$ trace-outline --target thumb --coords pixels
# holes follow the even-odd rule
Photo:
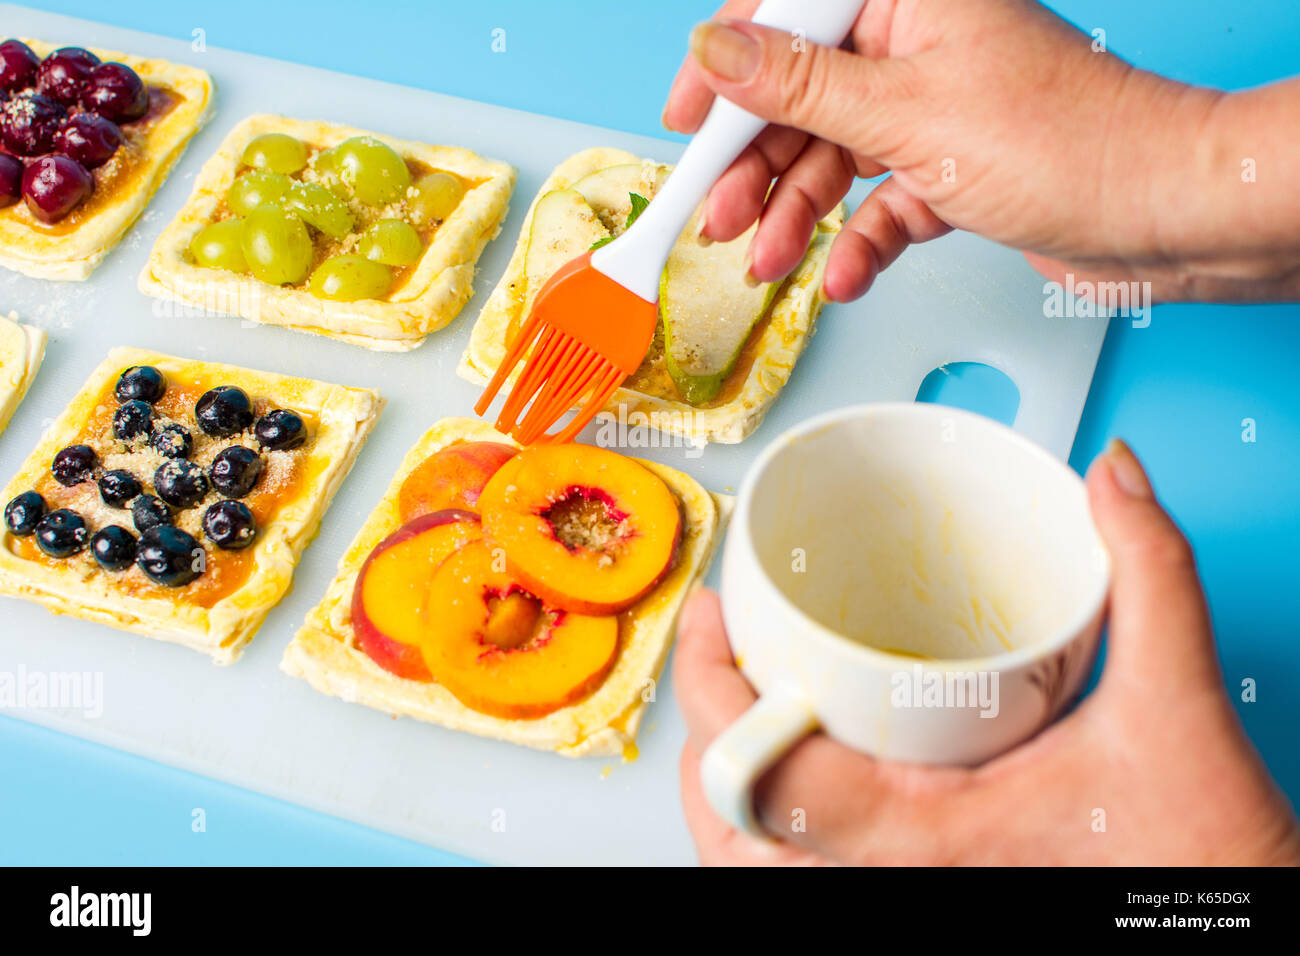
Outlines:
[[[1191,549],[1182,533],[1157,501],[1152,487],[1138,459],[1123,441],[1115,440],[1093,463],[1086,480],[1094,520],[1112,559],[1110,626],[1106,678],[1114,676],[1124,683],[1140,682],[1147,693],[1163,685],[1176,692],[1218,687],[1221,681],[1209,618]]]
[[[770,122],[801,129],[823,139],[878,160],[887,143],[899,141],[897,125],[907,115],[924,115],[904,109],[908,85],[900,81],[906,61],[891,59],[874,60],[862,55],[811,43],[787,31],[756,25],[746,20],[725,19],[701,23],[691,32],[690,51],[702,70],[704,80],[714,92]]]

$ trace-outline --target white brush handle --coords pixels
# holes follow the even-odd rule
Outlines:
[[[718,178],[768,123],[719,96],[670,176],[653,201],[624,234],[592,253],[591,263],[596,269],[647,301],[656,302],[661,274],[671,249],[693,213]],[[838,46],[847,36],[866,0],[764,0],[752,18],[755,23],[790,31],[793,36],[821,45]]]

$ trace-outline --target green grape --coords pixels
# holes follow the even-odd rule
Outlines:
[[[354,218],[347,204],[327,188],[319,184],[294,182],[283,202],[284,209],[298,216],[312,227],[334,239],[343,239],[354,229]]]
[[[430,225],[434,222],[447,220],[464,195],[466,190],[462,182],[455,176],[442,172],[434,172],[422,176],[415,184],[415,194],[410,201],[410,206],[414,220],[421,225]]]
[[[370,260],[390,266],[408,266],[418,261],[423,251],[423,243],[418,232],[407,222],[397,219],[380,219],[367,229],[360,239],[358,250],[361,255]]]
[[[242,250],[246,261],[254,276],[260,280],[275,285],[301,282],[310,272],[313,255],[313,246],[306,227],[302,221],[276,204],[267,203],[257,207],[246,218],[242,240]]]
[[[317,152],[312,158],[309,165],[327,188],[340,195],[347,195],[347,190],[342,182],[337,164],[337,154],[335,149],[328,149]]]
[[[326,260],[311,275],[309,289],[313,295],[325,299],[347,301],[379,298],[387,292],[391,284],[392,276],[389,267],[359,255],[340,255]]]
[[[291,136],[281,133],[268,133],[257,137],[250,142],[242,154],[242,164],[282,174],[292,174],[304,168],[307,163],[307,147],[302,142]]]
[[[279,203],[292,185],[292,180],[287,176],[280,173],[261,170],[254,170],[237,177],[227,192],[226,201],[230,209],[238,215],[246,216],[263,203]]]
[[[382,206],[402,198],[411,183],[411,174],[402,157],[390,147],[374,138],[362,136],[349,139],[334,147],[333,163],[341,179],[358,199],[367,205]]]
[[[248,270],[242,247],[244,220],[236,217],[212,224],[199,231],[190,243],[189,249],[196,263],[202,267],[222,269],[242,274]]]

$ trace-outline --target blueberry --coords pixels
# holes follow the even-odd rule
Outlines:
[[[202,468],[190,462],[180,459],[173,459],[166,462],[157,469],[152,480],[157,494],[162,500],[175,507],[184,508],[195,504],[205,497],[209,489],[208,479]]]
[[[115,394],[119,402],[139,400],[152,404],[158,401],[166,391],[166,383],[161,371],[151,366],[133,366],[123,371],[116,385]]]
[[[128,530],[116,525],[111,525],[103,528],[94,534],[90,543],[92,555],[100,566],[109,571],[121,571],[130,566],[135,559],[136,547],[136,539]]]
[[[136,549],[136,563],[151,580],[168,587],[178,587],[186,584],[198,577],[202,568],[202,547],[196,539],[186,532],[169,525],[158,525],[143,533]]]
[[[66,447],[56,454],[51,466],[52,475],[60,484],[71,487],[90,478],[97,461],[97,455],[88,445],[77,444]]]
[[[47,507],[43,497],[34,491],[28,491],[19,494],[8,503],[4,512],[6,526],[14,535],[25,536],[31,535],[46,512]]]
[[[251,400],[243,390],[233,386],[221,386],[210,390],[200,397],[195,407],[195,415],[201,429],[207,434],[220,437],[240,433],[252,425],[254,419]]]
[[[153,418],[153,408],[148,402],[136,399],[125,402],[116,411],[113,418],[113,428],[115,436],[123,442],[141,435],[148,435],[151,429]]]
[[[115,469],[102,474],[98,480],[98,486],[101,498],[109,507],[124,508],[129,501],[142,493],[142,487],[140,482],[130,471]]]
[[[164,457],[171,458],[188,458],[192,448],[192,438],[190,432],[180,424],[170,423],[159,428],[154,434],[152,441],[153,448]]]
[[[247,494],[256,483],[261,471],[262,464],[260,456],[252,450],[243,446],[232,446],[223,450],[215,456],[210,471],[211,484],[219,493],[228,498],[239,498]]]
[[[133,523],[137,531],[142,533],[154,527],[161,525],[170,525],[173,520],[170,508],[160,499],[152,495],[142,494],[133,501],[132,510]]]
[[[302,417],[291,411],[276,408],[259,418],[254,427],[254,433],[262,448],[269,450],[288,450],[298,447],[306,441],[306,429]]]
[[[232,500],[226,500],[215,503],[206,509],[202,521],[204,531],[208,538],[223,549],[236,550],[244,548],[251,544],[256,535],[256,524],[253,514],[247,506],[240,502]]]
[[[45,515],[38,523],[35,530],[36,541],[40,550],[51,557],[66,558],[83,550],[87,544],[90,534],[83,518],[75,512],[65,509],[59,509]]]

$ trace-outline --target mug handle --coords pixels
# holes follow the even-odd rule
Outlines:
[[[731,826],[761,839],[770,840],[771,836],[760,825],[753,811],[752,788],[757,779],[800,739],[816,728],[818,723],[810,703],[801,691],[788,685],[778,685],[763,694],[741,717],[718,736],[705,751],[701,763],[701,779],[706,798],[716,814]]]

